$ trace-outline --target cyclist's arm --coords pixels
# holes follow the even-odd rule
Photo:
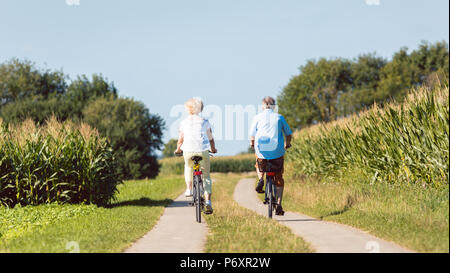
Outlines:
[[[181,153],[181,147],[184,141],[184,134],[185,133],[181,132],[180,131],[178,140],[177,144],[177,148],[175,152],[177,153]]]
[[[286,121],[284,117],[282,116],[281,115],[280,119],[283,132],[285,136],[285,149],[287,149],[291,147],[292,133],[292,131]]]
[[[285,148],[286,149],[287,149],[291,147],[292,134],[287,136],[286,135]]]
[[[258,120],[257,122],[257,117],[254,117],[252,121],[252,123],[250,127],[249,133],[250,139],[250,145],[254,150],[255,146],[255,138],[257,130],[257,126]]]
[[[207,135],[210,143],[211,152],[213,153],[217,153],[216,146],[215,148],[215,143],[214,139],[212,135],[212,131],[210,127],[207,131]]]
[[[210,144],[211,152],[213,153],[217,153],[217,150],[215,146],[215,142],[213,138],[211,141],[210,139]]]

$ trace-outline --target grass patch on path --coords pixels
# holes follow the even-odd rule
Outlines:
[[[160,178],[149,180],[128,181],[118,187],[120,192],[110,207],[105,208],[92,205],[48,205],[20,207],[12,209],[0,208],[0,252],[69,252],[71,248],[65,249],[69,242],[77,242],[80,252],[120,252],[146,233],[156,224],[165,207],[183,191],[185,185],[181,176],[172,176],[167,178]]]
[[[244,176],[237,174],[213,174],[214,181],[212,198],[214,213],[205,217],[209,227],[210,233],[207,238],[205,251],[211,253],[293,253],[313,252],[306,242],[301,238],[293,234],[290,229],[281,225],[274,221],[259,215],[247,209],[240,206],[234,201],[233,196],[234,190],[237,183]]]
[[[381,183],[369,184],[354,172],[336,181],[322,181],[318,179],[308,178],[286,179],[283,206],[285,210],[293,211],[306,214],[324,220],[337,222],[353,226],[366,231],[378,237],[395,242],[400,245],[421,252],[449,252],[449,193],[448,188],[439,190],[435,189],[404,185],[389,185]]]

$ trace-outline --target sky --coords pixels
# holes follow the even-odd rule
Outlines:
[[[0,63],[15,58],[31,60],[40,68],[61,69],[73,79],[78,75],[100,73],[117,87],[120,96],[131,97],[144,103],[151,113],[160,115],[166,122],[164,142],[173,137],[183,109],[181,105],[190,97],[200,97],[206,105],[204,116],[215,122],[217,145],[220,155],[231,155],[246,150],[248,146],[246,124],[239,122],[226,110],[233,106],[257,106],[265,95],[277,97],[283,88],[307,60],[334,57],[354,58],[363,53],[375,53],[388,59],[403,46],[414,50],[423,39],[430,42],[449,41],[449,1],[444,0],[263,0],[41,0],[0,0]]]

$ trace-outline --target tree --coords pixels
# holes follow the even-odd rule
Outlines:
[[[344,59],[327,60],[322,58],[318,61],[308,61],[306,65],[300,68],[300,74],[292,79],[282,93],[278,98],[280,113],[285,116],[288,123],[295,128],[300,128],[309,124],[320,122],[326,122],[335,119],[337,116],[338,100],[339,96],[347,90],[351,84],[351,63]]]
[[[117,99],[117,91],[113,84],[109,82],[100,75],[93,74],[91,81],[85,75],[77,77],[65,90],[56,88],[49,79],[55,78],[57,74],[51,76],[49,72],[44,73],[37,71],[35,75],[40,75],[47,80],[42,80],[35,82],[28,82],[28,87],[22,86],[11,81],[10,85],[19,88],[27,88],[34,91],[23,96],[5,100],[9,101],[0,108],[0,116],[7,122],[18,122],[30,118],[39,123],[43,122],[53,115],[59,120],[63,121],[69,119],[75,121],[83,119],[82,111],[91,101],[102,96],[111,96]],[[19,63],[15,64],[20,67],[27,67],[27,62],[25,64]],[[22,77],[27,78],[32,77],[28,75]],[[61,76],[62,80],[67,77]]]
[[[113,99],[118,97],[116,88],[112,82],[110,83],[100,74],[92,74],[92,80],[89,80],[86,75],[78,76],[77,75],[77,79],[71,82],[69,86],[65,95],[65,99],[70,101],[73,105],[73,110],[72,116],[82,118],[82,112],[85,106],[89,104],[92,101],[99,97],[111,96]]]
[[[172,157],[176,156],[173,154],[177,147],[177,142],[179,142],[175,139],[170,139],[164,146],[164,148],[162,154],[164,158]]]
[[[322,58],[317,61],[308,61],[304,66],[300,67],[300,73],[292,78],[278,97],[280,113],[284,115],[288,123],[295,128],[299,128],[319,122],[327,122],[362,110],[376,103],[383,104],[393,99],[402,100],[411,88],[425,84],[433,86],[440,81],[448,82],[449,76],[449,51],[447,42],[438,42],[433,45],[423,41],[418,49],[408,54],[408,48],[402,48],[394,54],[392,60],[388,61],[375,55],[375,53],[360,55],[357,59],[349,60],[340,58],[334,59],[328,59]]]
[[[60,96],[52,95],[45,99],[41,96],[32,96],[6,104],[6,105],[0,108],[0,116],[6,123],[18,123],[26,119],[31,118],[36,124],[43,124],[47,119],[53,115],[59,120],[62,121],[69,119],[76,120],[72,113],[78,111],[74,107],[73,103],[64,99]]]
[[[40,124],[53,115],[59,120],[63,121],[69,119],[75,121],[80,121],[84,119],[93,127],[97,128],[100,133],[111,141],[117,157],[121,163],[119,167],[125,178],[139,178],[156,176],[159,167],[154,153],[162,147],[162,130],[165,122],[157,115],[151,115],[143,103],[128,99],[118,98],[116,87],[100,74],[94,74],[90,80],[86,75],[79,76],[68,85],[65,80],[69,78],[60,71],[54,71],[37,68],[33,62],[13,59],[0,65],[0,116],[6,123],[17,123],[29,118]]]
[[[349,86],[350,90],[346,90],[339,99],[338,117],[342,117],[360,111],[374,103],[379,98],[376,92],[380,81],[380,72],[387,62],[384,58],[376,56],[375,52],[370,54],[365,54],[358,56],[359,57],[351,62],[351,86]]]
[[[377,89],[378,96],[377,101],[380,103],[391,98],[400,100],[404,98],[410,88],[419,86],[425,83],[430,75],[434,73],[440,73],[444,74],[444,78],[448,79],[449,69],[449,55],[448,44],[445,42],[438,42],[434,44],[430,44],[426,42],[422,42],[417,50],[412,51],[410,55],[407,48],[402,48],[399,52],[395,53],[393,59],[381,71],[381,76],[379,86]]]
[[[93,127],[97,128],[101,135],[105,136],[110,140],[116,156],[119,162],[118,168],[124,179],[154,177],[158,174],[159,168],[155,153],[156,150],[160,150],[162,146],[162,131],[164,127],[164,122],[159,115],[150,114],[148,110],[143,103],[127,98],[116,98],[112,95],[108,96],[100,97],[90,103],[83,111],[84,121]]]
[[[67,87],[66,78],[62,71],[41,70],[33,63],[29,61],[21,61],[18,59],[12,59],[9,61],[0,65],[0,107],[14,101],[34,96],[41,96],[45,98],[52,94],[60,94],[64,93]]]

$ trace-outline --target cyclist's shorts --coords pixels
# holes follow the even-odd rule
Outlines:
[[[284,157],[279,157],[281,158],[273,159],[269,160],[271,165],[271,171],[276,173],[275,174],[275,184],[280,187],[284,186],[283,172],[284,170]],[[268,171],[267,164],[268,160],[259,158],[256,155],[256,160],[255,169],[256,167],[259,172],[266,172]]]
[[[283,172],[284,162],[284,157],[281,157],[276,159],[266,160],[268,159],[263,159],[256,157],[256,167],[258,168],[260,172],[265,172],[270,171],[275,172]],[[269,171],[268,167],[268,161],[270,161],[271,168]]]

